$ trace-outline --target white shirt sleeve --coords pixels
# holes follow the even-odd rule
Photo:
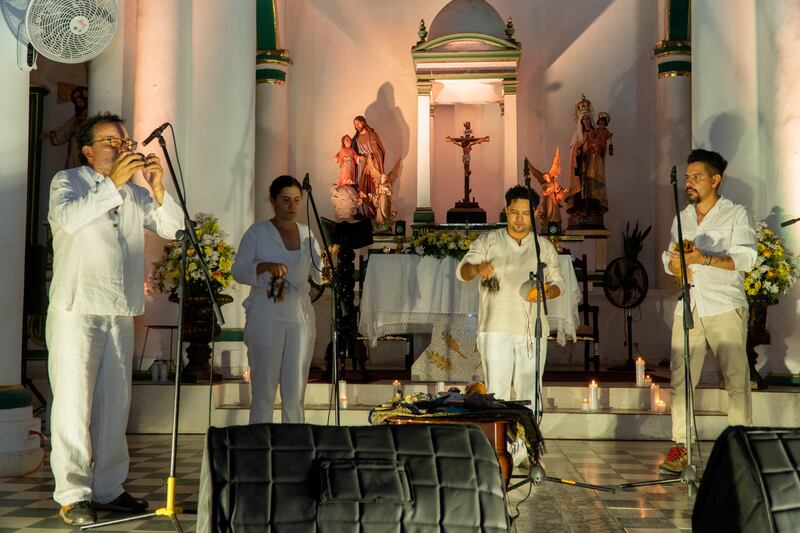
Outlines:
[[[256,271],[259,262],[256,260],[257,242],[257,237],[254,230],[255,226],[251,226],[245,233],[242,238],[235,256],[231,271],[232,276],[238,283],[251,286],[262,286],[261,280]]]
[[[485,233],[477,238],[472,244],[465,255],[458,264],[456,270],[456,276],[458,280],[463,282],[466,281],[461,274],[461,270],[464,264],[480,264],[486,260],[488,248],[488,239],[489,233]]]
[[[731,239],[731,246],[727,253],[732,259],[735,266],[735,270],[743,272],[748,272],[754,267],[757,259],[757,244],[755,231],[750,221],[746,210],[741,206],[737,206],[734,218]]]
[[[563,295],[565,288],[563,275],[560,268],[557,251],[550,241],[546,239],[540,239],[540,245],[542,260],[545,264],[544,279],[547,284],[558,286]]]
[[[63,171],[56,174],[51,182],[48,219],[51,224],[59,227],[67,234],[74,235],[84,226],[105,215],[112,209],[121,205],[123,200],[119,192],[110,179],[106,178],[98,181],[86,191],[77,186],[76,179]]]
[[[159,207],[148,190],[141,187],[131,184],[131,187],[135,192],[144,212],[144,227],[154,232],[165,239],[174,240],[178,231],[184,229],[184,218],[182,210],[170,195],[165,191],[162,204]]]

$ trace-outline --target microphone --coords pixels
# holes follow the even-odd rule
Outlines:
[[[526,156],[524,159],[524,168],[523,172],[525,177],[527,177],[530,175],[529,162]]]
[[[673,166],[671,170],[670,177],[670,182],[672,185],[677,184],[677,175],[676,166]]]
[[[309,173],[306,173],[304,178],[302,184],[301,190],[310,191],[312,190],[310,183]]]
[[[158,137],[160,137],[163,132],[170,124],[169,122],[166,122],[157,128],[146,138],[142,144],[144,146],[148,145],[151,142]]]
[[[800,218],[795,218],[781,223],[780,225],[781,227],[785,227],[793,224],[799,221],[800,221]]]

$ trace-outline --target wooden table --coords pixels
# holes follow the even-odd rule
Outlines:
[[[444,417],[416,417],[397,415],[386,419],[386,423],[395,425],[410,424],[446,424],[461,425],[468,424],[478,426],[493,446],[497,457],[505,487],[509,485],[513,469],[512,456],[508,453],[506,436],[507,428],[507,420],[496,419],[462,418],[452,416]]]

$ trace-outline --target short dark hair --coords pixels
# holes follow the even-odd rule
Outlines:
[[[296,187],[302,191],[302,188],[300,182],[290,175],[281,175],[274,179],[269,188],[270,198],[275,199],[285,187]]]
[[[687,164],[698,162],[704,163],[712,175],[717,174],[722,176],[728,164],[728,163],[719,153],[712,151],[701,149],[694,149],[687,158]]]
[[[126,122],[118,115],[106,112],[96,114],[88,118],[82,125],[77,135],[78,136],[79,160],[83,165],[87,165],[88,161],[85,157],[82,151],[83,147],[93,144],[94,134],[93,128],[97,125],[106,123],[123,124]]]
[[[508,207],[514,200],[521,199],[529,200],[527,187],[521,185],[517,185],[510,188],[505,194],[506,206]],[[531,206],[531,210],[535,210],[539,203],[539,195],[535,191],[531,191],[533,200],[533,205]]]

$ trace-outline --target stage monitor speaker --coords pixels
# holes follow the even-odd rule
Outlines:
[[[302,424],[261,424],[209,429],[201,472],[197,531],[290,531],[298,533],[325,531],[347,532],[462,531],[506,532],[508,527],[504,487],[498,462],[492,446],[477,426],[425,425],[353,427],[318,426]]]
[[[717,440],[710,455],[697,496],[692,517],[693,530],[706,533],[719,532],[731,533],[790,532],[800,531],[800,428],[791,429],[771,428],[753,428],[734,426],[726,429]]]
[[[406,233],[406,224],[405,220],[396,220],[394,227],[394,235],[400,237],[405,237]]]

